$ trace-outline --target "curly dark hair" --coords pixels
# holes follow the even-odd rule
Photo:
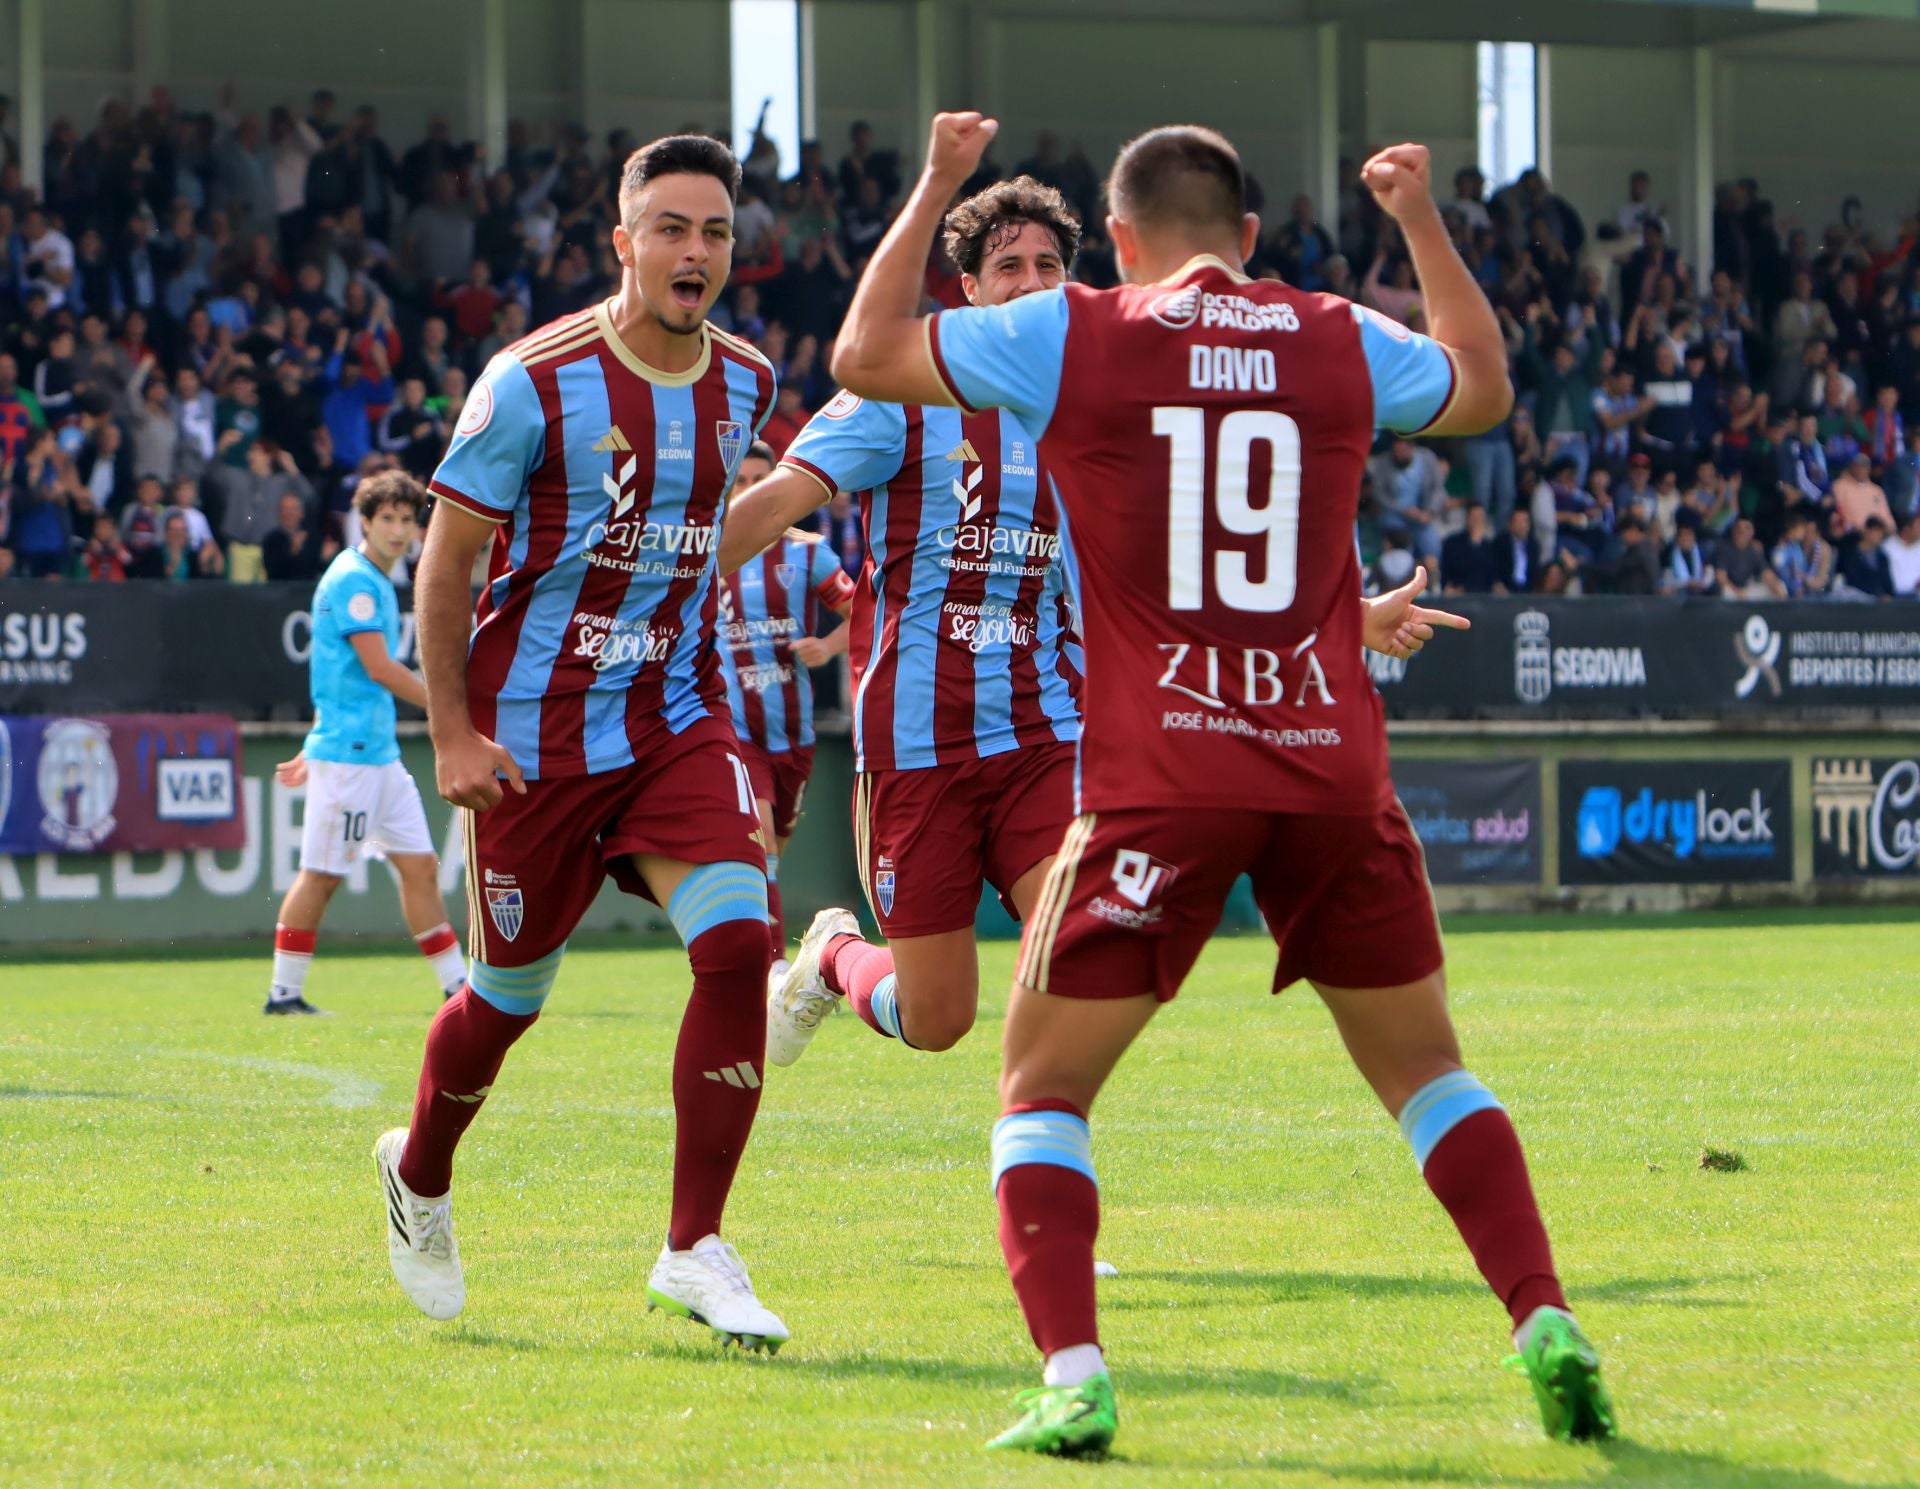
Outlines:
[[[1048,230],[1054,237],[1064,269],[1070,269],[1080,241],[1081,228],[1060,191],[1025,175],[994,184],[952,207],[944,220],[943,245],[950,259],[964,273],[977,276],[986,257],[1009,242],[1024,224],[1032,222]]]
[[[363,479],[354,490],[353,506],[363,522],[369,522],[384,506],[391,505],[411,510],[417,520],[427,506],[427,493],[417,480],[403,470],[389,469]]]

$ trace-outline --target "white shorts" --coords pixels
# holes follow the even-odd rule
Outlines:
[[[302,870],[344,877],[361,860],[395,854],[433,854],[434,849],[417,786],[402,762],[364,765],[311,760],[309,764],[300,864]]]

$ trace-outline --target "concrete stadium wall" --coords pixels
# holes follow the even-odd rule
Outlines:
[[[1555,189],[1572,201],[1591,229],[1627,198],[1627,178],[1634,169],[1647,169],[1653,178],[1654,199],[1666,207],[1669,223],[1678,232],[1687,228],[1681,194],[1682,152],[1690,148],[1692,71],[1689,53],[1635,48],[1554,47],[1551,54],[1552,178]]]
[[[1434,177],[1442,196],[1450,195],[1453,171],[1476,162],[1478,144],[1475,49],[1473,43],[1376,41],[1365,46],[1365,150],[1405,140],[1428,144],[1433,157]],[[1354,265],[1355,276],[1365,274],[1367,265]]]

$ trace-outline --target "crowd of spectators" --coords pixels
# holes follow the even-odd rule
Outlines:
[[[355,532],[350,499],[359,480],[389,466],[431,475],[472,380],[495,352],[536,326],[605,297],[618,282],[608,235],[631,133],[510,124],[503,160],[489,160],[436,116],[421,141],[392,149],[371,106],[344,113],[325,89],[297,110],[188,112],[161,87],[138,110],[111,100],[85,135],[60,118],[43,144],[44,197],[28,194],[0,99],[0,577],[254,581],[313,577]],[[1920,261],[1912,223],[1888,246],[1858,228],[1856,202],[1814,243],[1805,229],[1780,223],[1751,180],[1720,189],[1710,274],[1679,257],[1650,179],[1637,172],[1619,209],[1593,227],[1534,170],[1496,192],[1471,168],[1456,175],[1443,212],[1509,338],[1520,402],[1502,426],[1469,440],[1383,440],[1363,482],[1359,545],[1373,582],[1396,583],[1422,563],[1448,592],[1609,592],[1882,598],[1914,592],[1920,564]],[[839,162],[809,141],[791,174],[760,135],[746,157],[733,273],[715,321],[760,346],[780,373],[780,395],[764,436],[778,453],[834,391],[827,356],[858,276],[909,185],[899,154],[856,123]],[[1323,224],[1304,195],[1271,223],[1249,271],[1345,295],[1418,329],[1421,296],[1403,245],[1346,163],[1337,222]],[[1083,151],[1045,132],[1012,168],[1060,188],[1087,225],[1076,277],[1098,285],[1115,279],[1096,171]],[[858,512],[841,492],[817,521],[850,570],[862,560]],[[958,273],[936,258],[925,277],[931,302],[960,304]]]

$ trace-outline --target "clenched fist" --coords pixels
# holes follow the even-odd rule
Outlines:
[[[1384,148],[1362,166],[1361,178],[1384,211],[1398,222],[1436,212],[1431,192],[1431,169],[1429,151],[1424,145],[1407,143]]]
[[[986,149],[998,132],[998,122],[977,112],[936,113],[932,122],[926,169],[928,177],[956,186],[970,177],[978,167]]]

